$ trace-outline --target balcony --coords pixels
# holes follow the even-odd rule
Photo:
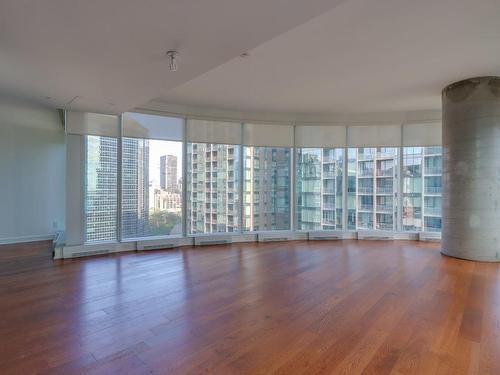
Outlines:
[[[424,170],[426,175],[442,175],[442,168],[440,167],[425,167],[425,169]]]
[[[372,212],[373,210],[373,205],[367,204],[361,204],[358,206],[358,210],[361,211],[367,211]]]
[[[396,157],[395,152],[377,152],[377,158],[380,159],[392,159]]]
[[[377,187],[377,194],[386,195],[392,195],[393,193],[393,187]]]
[[[441,215],[441,208],[431,207],[425,207],[424,210],[424,215],[427,216],[433,216],[440,217]]]
[[[377,223],[377,229],[380,230],[385,230],[390,231],[394,230],[393,224],[385,223]]]
[[[427,185],[424,189],[424,193],[430,195],[434,194],[437,195],[442,193],[442,187],[440,186],[437,187],[433,186],[429,187]]]
[[[393,206],[391,205],[377,205],[376,208],[377,212],[383,212],[392,213],[393,209]]]
[[[358,185],[358,194],[367,194],[372,195],[374,190],[373,191],[373,187],[359,187]]]
[[[358,177],[364,178],[369,177],[373,177],[373,169],[360,169],[358,173]]]
[[[392,169],[390,170],[377,170],[376,176],[379,177],[393,177],[393,171]]]

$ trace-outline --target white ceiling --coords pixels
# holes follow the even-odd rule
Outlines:
[[[441,88],[450,82],[477,75],[500,75],[500,0],[250,0],[106,0],[1,0],[0,5],[0,94],[25,98],[56,107],[105,112],[121,112],[144,104],[153,99],[169,103],[247,111],[298,113],[319,113],[401,111],[439,108]],[[170,73],[165,53],[169,48],[180,51],[179,71]],[[237,56],[248,50],[251,56],[244,59]]]
[[[200,75],[282,33],[334,7],[340,0],[131,0],[1,0],[0,5],[0,94],[41,102],[50,106],[104,112],[121,112],[167,93],[169,89]],[[169,72],[165,52],[176,48],[180,53],[180,68],[178,72]]]
[[[500,75],[500,0],[348,0],[337,7],[253,49],[247,59],[236,58],[172,90],[159,100],[171,103],[195,106],[224,108],[244,111],[308,113],[336,113],[406,111],[440,108],[440,92],[443,87],[454,81],[480,75]]]

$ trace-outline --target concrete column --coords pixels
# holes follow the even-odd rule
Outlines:
[[[443,199],[442,212],[443,216],[442,253],[454,257],[482,261],[500,261],[500,77],[480,77],[465,80],[447,86],[442,92],[443,116]]]

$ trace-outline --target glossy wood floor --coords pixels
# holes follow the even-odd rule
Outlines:
[[[179,250],[147,252],[61,261],[50,260],[48,243],[0,248],[0,374],[206,374],[462,374],[500,374],[500,265],[457,260],[440,255],[438,244],[411,242],[359,241],[247,244]]]

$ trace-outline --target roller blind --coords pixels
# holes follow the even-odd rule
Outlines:
[[[308,125],[310,126],[301,125],[295,127],[295,145],[298,147],[319,147],[323,148],[334,147],[346,147],[346,126],[322,125]]]
[[[183,120],[180,118],[155,115],[129,112],[122,115],[122,122],[123,126],[122,131],[123,136],[127,137],[178,141],[182,141],[183,137]]]
[[[89,135],[93,135],[114,137],[118,137],[119,117],[115,115],[110,115],[86,112],[68,111],[67,114],[67,134]]]
[[[411,124],[403,124],[403,146],[438,146],[442,144],[442,126],[440,122],[433,123]]]
[[[186,137],[188,142],[212,143],[225,144],[241,144],[241,123],[237,122],[232,122],[212,121],[193,119],[188,119],[187,124]]]
[[[397,147],[401,145],[401,125],[361,125],[359,126],[348,126],[347,131],[348,147]]]
[[[265,124],[244,124],[244,134],[243,132],[244,145],[249,146],[261,146],[284,147],[294,147],[294,137],[293,126],[287,125]]]

